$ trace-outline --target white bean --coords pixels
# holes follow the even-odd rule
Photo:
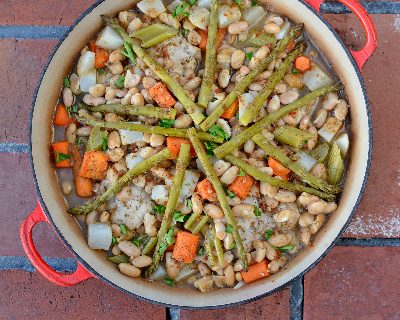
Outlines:
[[[72,191],[72,186],[71,182],[67,181],[63,181],[61,187],[62,187],[62,191],[65,195],[69,195]]]
[[[326,207],[325,208],[323,213],[326,214],[327,214],[331,213],[337,209],[337,204],[334,202],[328,202]]]
[[[299,124],[299,128],[303,130],[307,130],[309,128],[311,120],[311,116],[310,115],[306,115],[302,117]]]
[[[221,182],[226,184],[227,185],[231,184],[237,177],[239,173],[240,169],[236,166],[232,166],[221,176],[220,180]]]
[[[148,256],[144,255],[133,258],[131,261],[130,261],[132,265],[138,268],[142,268],[148,266],[152,263],[152,258]]]
[[[316,113],[315,121],[314,119],[313,123],[316,128],[321,128],[325,123],[328,115],[328,111],[322,108]]]
[[[277,201],[282,202],[295,202],[296,200],[296,196],[294,192],[281,189],[280,189],[274,197]]]
[[[264,195],[266,195],[271,198],[274,198],[278,192],[279,188],[280,187],[277,187],[265,182],[261,182],[260,185],[260,193]]]
[[[110,53],[109,58],[108,62],[113,63],[119,62],[125,58],[125,57],[121,52],[119,49],[118,50],[114,50],[114,51]]]
[[[119,148],[121,145],[121,141],[120,136],[118,132],[119,131],[112,131],[108,136],[108,148],[110,149]]]
[[[150,138],[150,145],[153,147],[157,147],[163,145],[163,144],[165,141],[165,137],[162,135],[156,134],[152,134]]]
[[[95,97],[91,96],[93,95],[87,94],[83,97],[83,102],[89,105],[94,106],[96,106],[107,103],[104,97]]]
[[[130,34],[135,31],[141,28],[142,26],[142,21],[138,18],[134,18],[129,24],[127,30],[128,34]]]
[[[242,204],[244,203],[236,205],[232,209],[233,213],[235,217],[253,217],[254,215],[254,206],[249,204]]]
[[[76,140],[76,134],[77,128],[75,123],[72,123],[67,127],[66,132],[66,138],[67,140],[70,144],[74,144]]]
[[[119,119],[117,114],[113,113],[107,113],[104,118],[105,118],[105,121],[108,122],[117,122]]]
[[[285,92],[280,95],[280,102],[285,105],[289,104],[297,100],[299,96],[299,95],[298,91],[294,90],[290,90]]]
[[[231,250],[231,249],[233,242],[233,235],[231,233],[227,233],[224,239],[224,246],[226,250]]]
[[[107,100],[111,100],[115,98],[116,94],[116,89],[111,87],[106,87],[105,95],[105,99]]]
[[[253,258],[256,263],[260,262],[265,259],[266,254],[266,250],[264,246],[261,246],[255,249],[257,250],[254,253]]]
[[[287,85],[285,83],[281,82],[282,83],[277,84],[274,89],[274,93],[275,92],[278,94],[282,94],[286,92],[287,90]],[[282,100],[281,102],[283,103]]]
[[[146,159],[152,156],[156,153],[155,149],[151,147],[145,147],[141,149],[140,148],[139,154],[141,157]]]
[[[265,33],[266,32],[270,34],[276,34],[280,32],[281,28],[276,24],[272,22],[267,22],[264,26]]]
[[[222,176],[229,168],[231,165],[230,163],[223,160],[217,160],[214,164],[213,166],[215,171],[218,176]]]
[[[278,95],[273,95],[271,99],[269,101],[267,106],[267,110],[270,114],[271,113],[278,110],[280,107],[280,99]]]
[[[226,285],[229,287],[232,287],[234,285],[235,281],[235,275],[234,270],[232,265],[228,265],[225,269],[224,272]]]
[[[192,209],[195,214],[201,214],[203,211],[203,202],[199,195],[195,193],[194,193],[191,198],[192,204]]]
[[[120,272],[127,276],[135,278],[140,276],[141,270],[136,267],[128,263],[120,263],[118,266]]]
[[[273,234],[268,240],[268,242],[272,245],[276,247],[280,247],[284,246],[289,245],[292,240],[292,236],[288,235],[290,234],[285,234],[280,233],[276,234]]]
[[[144,98],[142,93],[135,93],[137,94],[133,94],[131,98],[130,103],[136,106],[140,107],[144,106]]]
[[[166,262],[165,262],[167,274],[171,279],[175,279],[175,278],[179,273],[180,269],[180,265],[179,262],[172,258],[172,253],[170,252],[168,252],[165,254]]]
[[[89,93],[94,97],[101,97],[105,95],[106,90],[106,86],[103,84],[97,84],[89,88]]]
[[[229,69],[222,69],[218,76],[218,82],[221,88],[226,88],[228,86],[230,78],[230,73]]]
[[[235,50],[232,54],[231,59],[231,67],[234,69],[238,69],[242,66],[245,59],[245,54],[243,51],[239,50]]]
[[[323,224],[325,220],[325,215],[323,214],[319,214],[310,226],[309,229],[311,234],[313,235],[317,233],[319,231]]]
[[[225,225],[221,222],[215,222],[215,227],[216,237],[221,240],[224,240],[225,236],[226,236]]]
[[[211,274],[211,271],[209,267],[204,263],[200,262],[198,265],[198,269],[200,273],[203,277]]]
[[[255,147],[255,144],[253,140],[251,139],[247,141],[246,141],[244,145],[244,151],[249,154],[250,154],[254,151]]]
[[[239,35],[247,30],[249,26],[247,21],[236,21],[238,22],[231,23],[228,27],[228,32],[231,34]]]
[[[156,86],[157,81],[158,80],[156,80],[152,77],[147,77],[147,76],[142,78],[142,83],[144,88],[149,89],[153,87],[155,84]]]
[[[273,217],[276,222],[281,224],[281,228],[288,229],[292,229],[296,226],[298,222],[300,217],[300,213],[290,210],[284,210],[275,214]]]
[[[174,127],[177,128],[188,128],[192,123],[193,122],[191,116],[187,114],[184,114],[180,116],[175,120]]]
[[[338,119],[344,121],[346,117],[348,112],[348,105],[346,101],[341,99],[337,105],[336,106],[334,112],[334,116]]]
[[[313,222],[314,220],[314,216],[307,212],[305,212],[300,216],[299,221],[299,225],[302,227],[306,227],[310,226]]]
[[[129,89],[137,86],[140,82],[142,78],[142,77],[140,74],[136,73],[134,74],[128,69],[125,76],[124,87]]]
[[[163,12],[163,13],[160,14],[158,18],[164,23],[176,29],[179,29],[180,27],[180,23],[178,19],[173,17],[173,15],[168,13]],[[186,29],[192,30],[194,29],[187,28]],[[187,20],[187,21],[191,22],[188,20]]]
[[[329,93],[322,103],[322,108],[323,108],[328,111],[331,111],[339,102],[339,101],[338,97],[336,93]]]
[[[183,86],[185,90],[187,90],[192,91],[196,89],[200,86],[202,79],[199,77],[195,77],[190,80]]]
[[[298,197],[298,201],[299,201],[301,205],[306,206],[314,202],[316,202],[320,200],[317,196],[309,194],[305,192],[304,192]]]
[[[300,239],[302,243],[306,246],[309,244],[311,238],[311,234],[308,228],[304,227],[302,228],[300,228]]]
[[[119,249],[117,244],[113,246],[112,250],[112,254],[115,255],[119,255],[121,254],[121,250]]]
[[[110,214],[106,211],[103,211],[100,215],[99,221],[103,223],[107,223],[108,222],[110,218]]]
[[[119,242],[118,246],[120,250],[128,256],[131,257],[136,257],[140,255],[140,250],[137,246],[130,242],[125,240]]]
[[[234,265],[234,271],[239,272],[243,270],[243,268],[242,264],[240,260],[237,260]]]
[[[310,174],[320,179],[327,180],[327,169],[324,164],[318,163],[311,169]]]
[[[201,35],[196,31],[195,30],[191,30],[187,35],[187,39],[189,43],[195,46],[197,46],[201,43],[202,39]]]
[[[89,126],[83,126],[85,127],[78,128],[76,132],[77,135],[80,136],[86,136],[86,137],[90,135],[92,128]]]
[[[108,69],[110,70],[113,75],[120,75],[124,71],[122,63],[120,61],[116,61],[118,62],[112,63],[107,64]]]
[[[64,88],[63,91],[63,100],[65,107],[70,107],[73,105],[75,98],[74,100],[74,96],[70,88]]]
[[[74,73],[73,72],[70,76],[70,88],[73,94],[77,94],[76,95],[81,93],[80,86],[80,80],[78,76]]]
[[[327,203],[325,201],[321,200],[318,201],[312,203],[307,206],[307,208],[308,212],[313,215],[318,215],[324,212],[325,208],[327,207]]]
[[[241,276],[241,272],[236,272],[235,275],[235,279],[237,282],[241,282],[243,279],[242,274]]]
[[[117,162],[122,159],[122,158],[124,155],[124,150],[120,148],[115,148],[111,150],[107,150],[106,153],[108,155],[109,159],[109,161],[113,162]]]
[[[209,215],[211,218],[216,219],[220,219],[224,218],[224,215],[222,209],[218,206],[217,205],[208,203],[204,205],[204,210],[205,214]]]

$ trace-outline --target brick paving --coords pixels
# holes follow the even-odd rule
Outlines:
[[[27,150],[28,136],[28,123],[32,97],[38,78],[60,34],[51,35],[54,30],[62,31],[95,1],[72,0],[32,1],[0,1],[0,57],[0,115],[0,200],[3,205],[0,212],[3,222],[0,226],[2,237],[0,244],[0,308],[3,312],[0,319],[69,319],[73,318],[100,319],[115,318],[122,315],[134,319],[145,319],[150,316],[154,319],[241,319],[300,319],[303,313],[305,319],[400,319],[399,278],[396,271],[399,265],[400,221],[399,195],[400,177],[399,143],[400,129],[400,111],[396,102],[400,101],[398,86],[400,70],[399,58],[400,20],[400,2],[388,1],[383,6],[375,1],[366,3],[370,11],[388,13],[372,15],[379,34],[379,48],[364,68],[363,73],[372,110],[374,137],[374,148],[371,171],[366,191],[357,212],[344,236],[351,239],[342,242],[346,247],[338,246],[314,269],[304,277],[304,287],[300,284],[296,289],[299,294],[293,295],[294,290],[286,289],[271,296],[249,304],[220,311],[203,311],[169,310],[129,297],[97,280],[90,280],[72,288],[59,288],[49,283],[30,268],[22,267],[17,263],[24,255],[18,237],[19,222],[35,207],[35,191],[30,172]],[[359,24],[352,14],[324,14],[325,18],[331,23],[349,46],[356,48],[362,46],[364,35]],[[41,254],[48,257],[67,258],[71,256],[49,226],[40,224],[34,232],[35,242]],[[40,26],[41,36],[35,36],[27,26]],[[324,12],[335,9],[337,5],[333,3],[322,6]],[[389,238],[391,248],[384,247],[386,243],[379,238]],[[70,260],[61,260],[57,262],[70,266]],[[351,238],[366,238],[365,241],[354,242]],[[301,303],[304,288],[304,308]],[[15,72],[16,66],[24,72]],[[6,270],[12,267],[20,270]]]

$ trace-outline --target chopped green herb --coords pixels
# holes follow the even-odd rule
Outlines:
[[[218,100],[216,97],[213,97],[211,100],[211,102],[214,102]]]
[[[118,243],[117,237],[113,236],[112,239],[112,245],[114,245]]]
[[[223,138],[224,141],[227,141],[229,139],[229,135],[219,126],[218,125],[214,125],[209,129],[209,133],[213,136],[217,138],[219,137]]]
[[[207,153],[208,155],[213,156],[214,154],[213,150],[219,146],[216,143],[208,141],[205,141],[204,144],[207,151]]]
[[[105,69],[103,68],[98,68],[97,71],[99,75],[104,75],[105,73]]]
[[[166,277],[165,279],[164,277],[164,282],[169,286],[175,286],[175,280],[174,280],[170,278]]]
[[[258,5],[258,1],[256,0],[251,0],[251,6],[254,7]]]
[[[166,207],[162,205],[155,205],[154,207],[154,211],[159,214],[164,214]]]
[[[182,36],[186,37],[190,31],[189,29],[185,29],[185,28],[181,30],[181,32]]]
[[[204,253],[204,248],[202,245],[198,250],[198,256],[202,256]]]
[[[188,0],[189,4],[192,6],[196,4],[197,2],[197,0]]]
[[[187,200],[186,198],[186,205],[189,210],[192,210],[193,206],[192,201],[189,197]]]
[[[232,233],[233,228],[232,227],[230,224],[227,224],[225,231],[227,233]]]
[[[265,240],[267,240],[272,236],[273,232],[273,231],[272,229],[268,229],[268,231],[267,229],[264,236]]]
[[[114,84],[115,84],[116,87],[120,89],[124,88],[125,76],[123,75],[121,75]]]
[[[120,225],[121,232],[124,236],[125,235],[127,234],[127,230],[125,225],[123,224]]]
[[[64,160],[72,159],[71,158],[71,156],[67,154],[61,153],[56,151],[56,163],[58,163]]]
[[[230,247],[231,251],[232,250],[236,248],[236,243],[234,242],[233,241]]]
[[[252,52],[249,52],[245,54],[245,58],[248,60],[251,60],[254,54],[254,52],[250,51]]]
[[[183,2],[182,3],[176,6],[172,14],[174,18],[178,16],[186,17],[189,16],[189,12],[188,12],[185,10],[189,7],[189,3]]]
[[[173,119],[160,119],[159,124],[161,127],[166,128],[170,128],[175,124],[175,120]]]
[[[103,135],[102,138],[102,143],[101,147],[102,151],[107,151],[108,147],[108,137]]]
[[[295,68],[293,68],[292,71],[293,74],[299,74],[302,72],[300,71]]]
[[[281,252],[285,252],[293,249],[295,247],[292,245],[287,245],[285,246],[274,248],[280,251]]]
[[[142,243],[145,238],[146,238],[146,236],[140,235],[136,236],[130,241],[134,244],[139,247]]]
[[[68,76],[64,78],[63,82],[63,86],[66,88],[70,88],[70,80],[69,76]]]
[[[120,52],[130,60],[132,64],[136,64],[136,61],[133,50],[130,44],[130,43],[125,41],[124,44],[125,50],[123,50]]]
[[[76,145],[78,146],[82,146],[84,144],[83,140],[79,137],[78,137],[75,142]]]
[[[240,8],[242,8],[242,1],[240,0],[233,0],[234,3]]]
[[[171,227],[168,231],[166,235],[165,236],[165,240],[167,245],[169,246],[175,243],[174,233],[174,229]]]
[[[257,206],[254,206],[254,212],[255,216],[261,216],[262,214],[262,210],[261,212]]]
[[[162,242],[159,247],[159,251],[160,255],[163,255],[167,248],[168,247],[165,242]]]
[[[66,110],[68,114],[69,117],[71,118],[73,115],[73,113],[77,113],[79,110],[79,108],[77,104],[75,104],[71,106],[66,106]]]
[[[185,215],[183,214],[179,211],[175,211],[173,215],[173,219],[178,222],[185,222],[189,219],[190,215],[189,214]]]
[[[239,176],[246,176],[246,174],[241,168],[238,175]]]
[[[222,186],[224,190],[228,197],[233,198],[237,197],[235,196],[237,195],[230,190],[228,188],[226,184],[222,183]]]

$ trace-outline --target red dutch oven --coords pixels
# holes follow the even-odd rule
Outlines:
[[[268,4],[277,12],[297,22],[303,22],[308,33],[325,55],[344,85],[351,108],[351,120],[349,128],[351,138],[350,159],[346,174],[346,179],[338,208],[315,238],[312,246],[306,248],[290,261],[282,271],[265,279],[245,286],[238,290],[226,289],[203,293],[187,288],[171,288],[155,282],[150,283],[140,279],[128,278],[120,273],[117,268],[106,260],[103,252],[90,250],[77,222],[66,211],[66,204],[49,159],[48,147],[52,138],[52,124],[53,107],[56,103],[59,95],[59,84],[73,65],[75,59],[89,38],[94,36],[100,29],[102,25],[100,14],[114,15],[132,6],[136,2],[124,0],[105,0],[88,9],[71,28],[56,47],[43,73],[34,99],[31,120],[31,163],[38,195],[38,206],[22,223],[20,231],[21,240],[27,256],[37,271],[50,281],[61,286],[71,286],[90,278],[97,278],[114,286],[133,296],[164,305],[186,308],[219,308],[248,302],[273,293],[301,276],[317,264],[333,245],[347,225],[359,202],[365,186],[370,165],[372,142],[372,133],[370,111],[362,78],[360,72],[364,64],[377,47],[377,35],[373,22],[359,2],[355,0],[339,0],[359,18],[366,33],[366,45],[359,51],[349,51],[334,31],[318,13],[322,0],[268,0]],[[37,222],[46,222],[51,224],[69,250],[74,254],[78,262],[77,270],[69,274],[62,274],[52,269],[41,257],[35,247],[32,237],[32,231]]]

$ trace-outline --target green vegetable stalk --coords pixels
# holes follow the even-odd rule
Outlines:
[[[343,159],[342,161],[340,149],[336,143],[334,142],[331,147],[330,149],[327,166],[328,176],[328,182],[331,184],[340,184],[342,177],[344,169]]]
[[[308,141],[309,140],[313,138],[312,134],[306,131],[299,129],[295,127],[287,126],[281,126],[283,127],[278,127],[273,133],[276,140],[280,142],[291,146],[295,148],[299,149],[306,145]]]
[[[314,149],[310,151],[310,155],[319,163],[324,163],[328,156],[330,147],[328,143],[322,143],[318,145],[314,148]]]
[[[130,36],[136,38],[140,39],[142,41],[141,46],[144,48],[148,48],[156,45],[174,36],[178,33],[178,30],[174,28],[164,24],[155,23],[157,24],[152,24],[144,27],[132,33]]]

